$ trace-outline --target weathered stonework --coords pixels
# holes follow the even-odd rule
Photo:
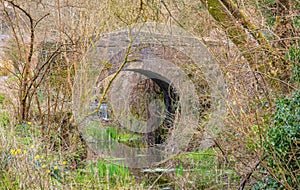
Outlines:
[[[80,123],[82,129],[90,125],[91,120],[86,116],[90,113],[89,106],[91,101],[95,98],[99,98],[105,87],[111,80],[121,67],[124,66],[118,76],[114,79],[110,90],[106,100],[109,100],[116,120],[124,127],[130,126],[130,131],[141,133],[148,133],[152,131],[158,121],[154,118],[145,121],[139,120],[133,117],[129,110],[128,97],[130,93],[129,89],[133,87],[143,79],[148,78],[168,84],[172,85],[178,95],[180,104],[180,114],[175,115],[174,126],[171,134],[164,144],[164,148],[152,147],[145,150],[132,149],[119,143],[113,143],[118,148],[131,153],[127,154],[118,152],[109,152],[116,157],[129,157],[130,159],[126,159],[126,163],[140,167],[148,165],[153,162],[159,162],[167,156],[182,151],[188,144],[195,130],[199,125],[200,120],[205,116],[209,118],[204,128],[204,138],[201,144],[202,148],[209,147],[212,143],[211,138],[220,131],[222,118],[225,112],[224,96],[225,88],[221,72],[209,53],[206,47],[196,38],[191,36],[180,29],[158,24],[137,25],[133,28],[105,34],[91,49],[84,60],[76,81],[74,95],[74,110],[75,116]],[[146,157],[132,159],[134,154],[142,151]],[[137,75],[138,80],[132,82],[133,74]],[[97,145],[93,144],[93,149],[97,150]],[[95,127],[97,121],[93,121],[93,127]],[[88,139],[95,139],[91,136],[87,135]],[[98,154],[105,154],[101,150]],[[128,120],[128,117],[133,119]]]

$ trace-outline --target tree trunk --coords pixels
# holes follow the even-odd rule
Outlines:
[[[211,16],[213,17],[226,33],[227,37],[235,44],[240,51],[243,56],[248,62],[251,68],[270,75],[276,78],[281,75],[280,79],[286,79],[288,75],[286,67],[288,65],[287,62],[282,54],[279,54],[277,48],[272,47],[270,43],[266,38],[260,31],[258,27],[254,25],[241,9],[239,9],[235,3],[231,0],[200,0],[206,7]],[[289,5],[288,0],[283,0],[285,4],[285,8]]]
[[[241,25],[237,24],[237,20],[233,17],[221,1],[217,0],[211,0],[205,1],[207,0],[201,0],[202,2],[207,8],[212,17],[216,20],[219,25],[223,28],[227,35],[232,41],[241,51],[246,59],[251,63],[253,63],[251,54],[249,53],[249,49],[247,45],[249,41],[249,36],[247,35],[245,30]]]

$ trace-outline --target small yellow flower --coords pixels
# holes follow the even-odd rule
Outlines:
[[[12,155],[16,155],[16,151],[13,149],[11,149],[10,152]]]
[[[34,160],[36,160],[40,159],[40,156],[38,155],[37,154],[34,158]]]
[[[29,121],[29,122],[26,123],[29,125],[33,124]]]
[[[16,151],[16,155],[21,154],[21,149],[17,149]]]
[[[51,172],[48,168],[46,171],[46,173],[50,173]]]
[[[44,163],[41,167],[44,169],[45,167],[46,169],[46,165]]]
[[[34,147],[34,145],[32,145],[31,144],[30,149],[33,149]]]
[[[23,150],[23,153],[26,154],[27,152],[27,150]]]
[[[68,163],[65,161],[63,161],[62,164],[65,165]]]
[[[58,166],[56,166],[55,165],[54,170],[58,170]]]

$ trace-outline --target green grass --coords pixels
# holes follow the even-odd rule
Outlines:
[[[4,100],[4,95],[0,93],[0,104],[3,104]]]
[[[184,176],[189,175],[189,179],[192,183],[194,188],[195,187],[198,189],[204,189],[214,187],[219,189],[223,189],[227,187],[234,187],[235,182],[239,180],[239,176],[235,174],[233,170],[228,167],[220,165],[217,155],[217,150],[211,149],[207,150],[201,150],[180,155],[179,158],[180,162],[177,166],[178,169],[176,171],[180,176]]]
[[[110,127],[99,129],[97,123],[96,123],[94,127],[92,123],[91,125],[87,131],[87,135],[92,139],[98,142],[98,146],[100,146],[110,148],[110,145],[113,145],[114,142],[123,143],[129,146],[134,147],[145,147],[146,145],[143,139],[142,135],[137,134],[127,131],[123,129],[114,127]]]
[[[184,187],[188,189],[203,189],[216,186],[221,189],[230,186],[239,181],[233,171],[224,167],[220,167],[216,150],[212,149],[180,154],[175,156],[166,162],[158,166],[148,168],[157,172],[146,173],[141,169],[136,169],[128,168],[122,164],[118,165],[114,164],[113,159],[109,160],[87,158],[83,156],[83,152],[84,146],[80,144],[76,135],[70,137],[72,143],[67,144],[61,137],[59,125],[52,125],[53,131],[50,130],[46,135],[42,133],[42,127],[37,124],[29,122],[11,126],[8,121],[10,116],[4,110],[0,114],[0,187],[3,189],[147,189],[151,187],[153,189],[158,189],[170,187],[174,189],[180,189]],[[100,130],[95,134],[96,130],[91,130],[90,133],[99,137],[107,141],[113,140],[117,140],[121,143],[135,143],[141,137],[123,130],[118,130],[115,128],[109,127],[104,130]]]

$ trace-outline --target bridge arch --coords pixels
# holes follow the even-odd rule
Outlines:
[[[220,69],[209,53],[206,47],[196,38],[178,28],[159,24],[151,23],[136,26],[132,28],[105,34],[95,44],[87,54],[77,75],[74,88],[74,114],[77,121],[79,121],[81,130],[93,149],[100,154],[107,154],[124,158],[127,165],[137,167],[144,167],[160,161],[166,157],[184,150],[192,137],[195,129],[199,127],[201,119],[206,118],[206,124],[202,126],[205,132],[202,142],[204,147],[222,127],[222,119],[225,113],[224,99],[225,95],[225,86]],[[124,128],[135,133],[152,134],[164,122],[172,131],[166,140],[154,141],[159,146],[139,147],[131,147],[123,143],[114,141],[109,145],[117,150],[102,150],[103,143],[99,143],[99,137],[91,132],[104,125],[102,119],[89,114],[91,110],[91,104],[99,99],[105,88],[110,83],[111,87],[105,101],[111,109],[111,119]],[[149,117],[137,118],[132,112],[130,101],[131,92],[137,85],[146,80],[150,81],[149,85],[156,86],[162,91],[162,104],[156,99],[149,103],[154,108]],[[164,116],[153,114],[160,111],[163,106]],[[143,155],[140,159],[137,155]]]

